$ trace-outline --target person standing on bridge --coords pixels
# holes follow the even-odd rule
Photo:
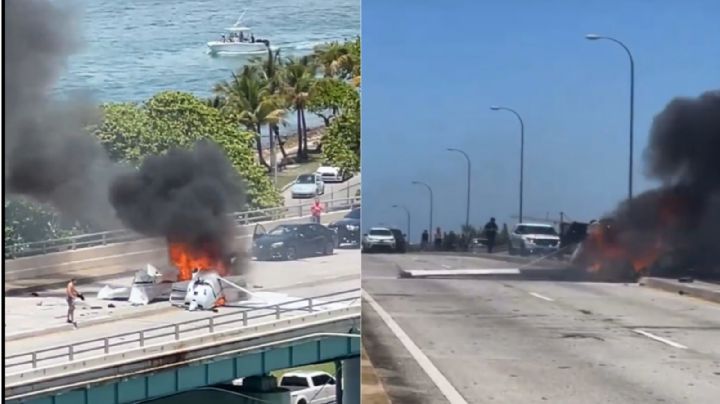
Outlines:
[[[76,281],[73,277],[68,283],[66,289],[66,300],[68,305],[67,322],[72,324],[76,326],[74,319],[75,301],[78,297],[84,301],[84,297],[76,288]]]
[[[443,238],[443,234],[440,227],[437,227],[436,230],[434,238],[434,249],[438,251],[440,251],[442,247]]]
[[[429,238],[429,234],[427,230],[424,230],[421,236],[421,249],[423,250],[427,250],[428,248]]]
[[[321,220],[320,222],[321,215],[324,210],[324,209],[319,199],[316,198],[314,203],[311,209],[312,218],[312,222],[320,224]]]
[[[484,229],[487,240],[487,252],[492,254],[495,243],[498,227],[495,221],[495,217],[492,217],[489,222],[485,225]]]

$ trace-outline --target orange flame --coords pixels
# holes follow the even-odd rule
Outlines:
[[[211,246],[204,248],[200,248],[194,247],[186,243],[176,242],[170,242],[168,247],[169,249],[169,256],[171,263],[179,270],[178,280],[183,281],[190,280],[195,269],[202,271],[210,270],[214,270],[221,276],[225,276],[227,271],[225,266],[219,256],[218,249]]]
[[[611,237],[612,229],[599,225],[589,233],[585,245],[591,250],[592,260],[589,271],[594,272],[599,271],[602,267],[603,262],[628,262],[632,265],[636,272],[642,272],[646,270],[660,257],[664,250],[659,240],[653,245],[647,247],[640,251],[632,251],[618,241]]]

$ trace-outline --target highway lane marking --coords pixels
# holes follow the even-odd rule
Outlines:
[[[469,404],[447,379],[434,365],[430,360],[393,319],[375,300],[368,292],[362,291],[363,297],[377,313],[416,361],[451,404]]]
[[[688,347],[665,338],[661,337],[640,329],[633,329],[632,331],[636,333],[647,337],[654,340],[671,346],[676,348],[683,349],[688,349]]]
[[[554,299],[547,297],[535,292],[527,292],[531,295],[537,298],[548,301],[552,302]]]

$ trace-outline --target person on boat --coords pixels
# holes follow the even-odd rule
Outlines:
[[[255,39],[254,34],[251,34],[251,42],[254,43],[255,43]]]
[[[222,41],[224,44],[227,40],[225,35],[223,35],[225,34],[221,35],[222,39]]]
[[[243,42],[244,37],[242,32],[240,32],[239,35],[239,42]]]

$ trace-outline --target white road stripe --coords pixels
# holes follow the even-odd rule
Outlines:
[[[529,292],[529,294],[537,298],[548,301],[554,301],[554,299],[547,297],[535,292]]]
[[[454,387],[445,377],[433,364],[430,360],[399,326],[394,320],[367,292],[363,291],[363,297],[377,313],[429,377],[451,404],[467,404],[467,402]]]
[[[645,336],[649,338],[666,344],[676,348],[683,349],[688,349],[688,347],[665,338],[661,337],[640,329],[633,329],[632,331],[638,334]]]
[[[520,271],[517,269],[458,269],[424,270],[402,270],[401,272],[406,276],[414,277],[433,276],[441,276],[445,277],[460,276],[480,276],[503,275],[519,275]]]

